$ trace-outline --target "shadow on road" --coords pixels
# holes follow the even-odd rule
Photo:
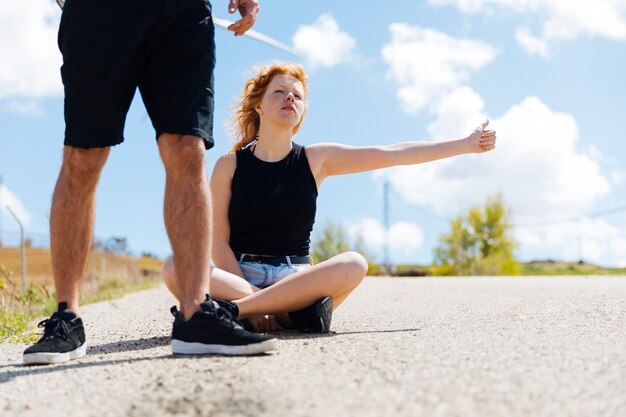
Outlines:
[[[32,366],[24,367],[21,363],[3,364],[0,369],[7,369],[0,372],[0,384],[5,383],[17,377],[29,375],[37,375],[55,372],[111,365],[115,365],[163,359],[168,360],[190,357],[186,355],[179,356],[169,353],[164,355],[122,359],[100,360],[92,355],[137,351],[166,346],[170,344],[170,336],[158,336],[142,339],[124,340],[88,347],[87,356],[79,361],[54,365]],[[398,329],[343,332],[338,333],[332,332],[325,334],[303,333],[292,331],[275,332],[275,336],[282,340],[290,340],[328,338],[359,334],[376,334],[410,332],[420,331],[419,327],[408,329]]]
[[[172,354],[137,358],[131,358],[115,360],[109,360],[101,361],[99,360],[88,362],[89,356],[75,362],[52,365],[30,366],[24,366],[20,364],[15,364],[7,365],[7,367],[20,367],[20,370],[14,371],[6,371],[0,374],[0,384],[8,382],[13,379],[21,376],[46,374],[59,371],[64,372],[70,370],[121,364],[161,359],[176,359]]]
[[[368,334],[391,333],[395,333],[412,332],[419,331],[422,329],[418,328],[412,328],[408,329],[401,329],[379,330],[363,331],[343,332],[337,333],[337,336],[347,335],[362,334]]]
[[[124,340],[93,346],[89,346],[87,352],[88,354],[111,353],[135,351],[149,349],[168,345],[170,342],[170,335],[166,336],[157,336],[149,338],[136,339],[132,340]]]

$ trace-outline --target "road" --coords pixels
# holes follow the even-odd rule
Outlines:
[[[361,417],[410,416],[582,416],[626,416],[626,276],[616,277],[423,278],[368,278],[335,314],[331,335],[313,336],[286,332],[279,335],[279,352],[255,357],[175,357],[170,354],[169,335],[172,320],[168,308],[174,301],[164,288],[140,292],[112,301],[85,306],[83,312],[89,343],[88,355],[80,360],[57,366],[23,367],[20,362],[24,346],[0,344],[0,415],[5,416],[256,416],[356,416]]]

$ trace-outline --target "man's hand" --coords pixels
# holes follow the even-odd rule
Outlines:
[[[233,31],[235,36],[241,36],[253,26],[256,20],[256,16],[258,15],[260,8],[258,0],[230,0],[229,7],[229,13],[232,14],[239,10],[242,18],[236,22],[228,26],[228,30]]]

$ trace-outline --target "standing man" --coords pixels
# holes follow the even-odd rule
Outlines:
[[[184,284],[180,312],[172,308],[175,316],[172,343],[174,353],[215,353],[235,355],[261,353],[275,348],[277,339],[244,331],[224,308],[207,296],[210,277],[210,237],[211,209],[203,151],[213,146],[212,130],[214,97],[213,74],[215,63],[214,27],[210,0],[65,0],[57,0],[64,9],[59,28],[58,41],[63,57],[61,72],[65,94],[65,118],[66,126],[62,167],[55,187],[50,216],[51,255],[58,310],[44,322],[44,334],[37,343],[24,351],[24,364],[40,364],[64,362],[86,355],[85,335],[79,308],[80,290],[93,237],[96,186],[112,146],[122,143],[126,115],[138,86],[155,131],[160,155],[166,170],[164,214],[165,224],[174,255],[176,271]],[[242,18],[228,28],[238,36],[243,35],[254,23],[259,10],[258,0],[230,0],[229,13],[240,11]]]

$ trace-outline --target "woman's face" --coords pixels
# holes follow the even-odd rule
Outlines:
[[[281,74],[278,74],[273,77],[264,94],[262,100],[257,109],[262,121],[266,120],[276,124],[291,128],[295,126],[300,122],[305,108],[304,99],[304,89],[300,81],[293,76]]]

